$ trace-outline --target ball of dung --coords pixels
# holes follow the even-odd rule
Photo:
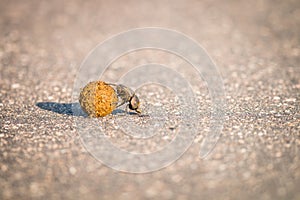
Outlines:
[[[80,94],[79,101],[82,108],[89,116],[94,117],[102,117],[107,115],[111,113],[116,107],[118,98],[117,97],[115,90],[109,85],[102,81],[95,81],[87,84],[82,90]]]

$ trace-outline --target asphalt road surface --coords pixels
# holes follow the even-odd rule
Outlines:
[[[102,1],[10,1],[0,0],[0,167],[0,199],[273,199],[300,200],[300,194],[300,45],[300,2],[295,0],[281,1],[264,0],[260,1]],[[195,92],[198,104],[189,106],[201,112],[197,134],[191,147],[176,161],[163,169],[148,173],[136,174],[118,171],[101,163],[85,148],[78,126],[78,121],[86,122],[91,119],[72,113],[71,105],[78,105],[76,100],[72,100],[73,87],[81,63],[91,50],[98,44],[116,34],[131,29],[140,27],[159,27],[171,29],[184,33],[195,40],[204,47],[217,66],[223,80],[226,96],[225,118],[220,139],[211,153],[204,159],[199,158],[200,145],[209,133],[211,99],[204,82],[196,79],[194,74],[185,67],[179,68],[190,82]],[[178,107],[174,93],[165,91],[161,88],[150,87],[138,90],[142,101],[163,107],[168,115],[163,129],[158,132],[159,139],[137,141],[131,137],[118,133],[118,120],[132,120],[142,124],[153,123],[133,114],[122,115],[122,109],[104,118],[92,120],[100,127],[104,127],[107,134],[113,142],[129,151],[137,150],[151,153],[170,140],[180,125],[180,120],[176,118]],[[127,67],[149,62],[164,63],[176,66],[183,63],[181,59],[166,52],[149,50],[136,52],[118,60],[105,75],[108,80],[112,80],[129,70]],[[139,144],[136,150],[132,144]]]

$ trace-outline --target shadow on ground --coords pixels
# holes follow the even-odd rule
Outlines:
[[[61,114],[64,114],[74,116],[86,116],[86,115],[82,110],[79,103],[65,103],[47,102],[39,102],[35,104],[37,105],[36,106],[44,110],[46,110]]]
[[[66,103],[48,102],[40,102],[36,103],[36,106],[44,110],[51,111],[56,113],[69,115],[72,116],[87,116],[81,108],[80,104],[78,103]],[[113,115],[124,114],[125,114],[125,111],[120,109],[117,109],[112,112]],[[131,115],[135,114],[137,113],[127,113]]]

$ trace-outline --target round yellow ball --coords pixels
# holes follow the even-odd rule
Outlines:
[[[106,83],[102,81],[95,81],[87,84],[82,90],[80,94],[79,101],[82,108],[90,117],[101,117],[105,116],[109,114],[115,109],[117,104],[118,98],[115,91],[111,86]]]

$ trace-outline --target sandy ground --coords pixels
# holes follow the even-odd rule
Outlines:
[[[55,1],[10,1],[0,0],[0,7],[0,155],[0,199],[291,199],[300,200],[300,111],[299,107],[300,95],[300,5],[299,1],[154,1]],[[215,62],[223,79],[226,95],[226,116],[221,137],[214,151],[205,159],[199,159],[198,153],[209,123],[210,98],[204,85],[194,83],[201,113],[201,127],[193,144],[183,156],[171,165],[158,171],[144,174],[135,174],[116,171],[98,161],[84,148],[75,121],[88,119],[72,114],[71,105],[78,103],[72,101],[73,85],[80,65],[84,58],[96,45],[115,34],[134,28],[152,26],[173,29],[183,33],[194,39],[204,47]],[[113,141],[124,149],[133,139],[114,131],[116,120],[135,120],[135,115],[122,116],[111,115],[103,119],[98,119],[98,123],[107,125],[106,131]],[[178,107],[168,104],[174,95],[154,88],[140,90],[141,100],[161,102],[167,113],[172,113]],[[162,139],[157,138],[148,142],[142,142],[140,146],[146,145],[148,150],[154,150],[172,136],[172,132],[177,121],[170,116],[167,131]],[[133,57],[128,56],[112,67],[112,71],[107,73],[107,77],[113,80],[115,75],[137,60]],[[154,57],[162,60],[167,59],[176,64],[178,58],[155,52],[147,52],[134,54],[144,61]],[[193,77],[191,72],[187,72],[187,77]]]

